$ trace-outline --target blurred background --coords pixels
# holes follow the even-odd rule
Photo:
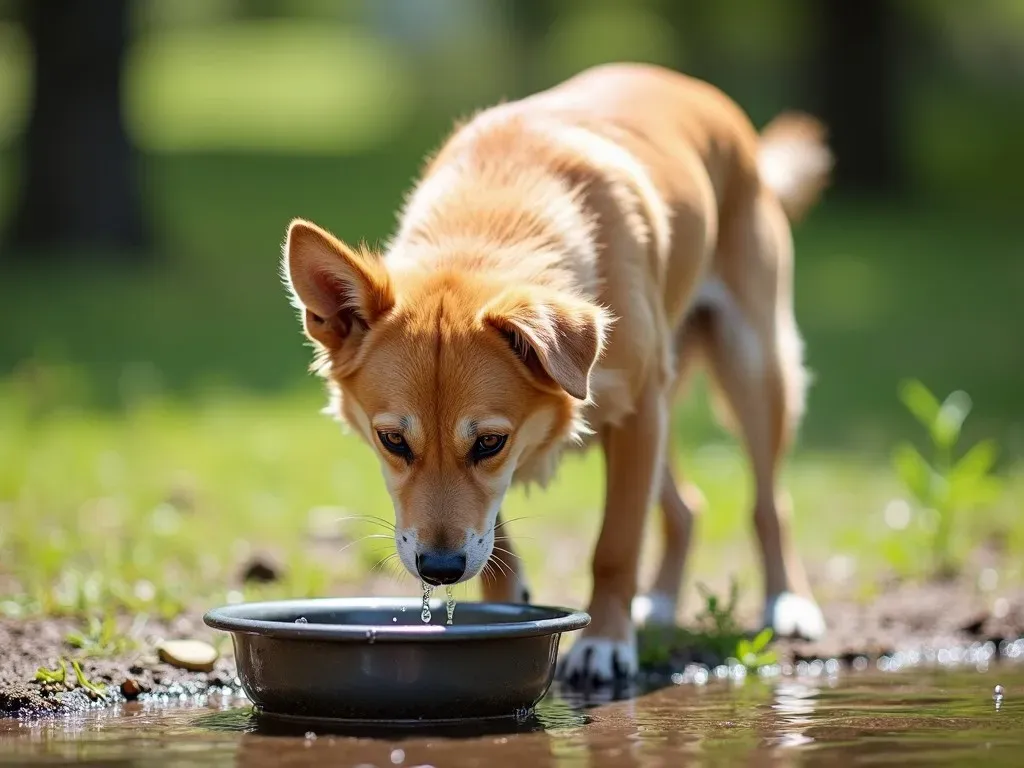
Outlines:
[[[195,594],[250,589],[245,563],[274,557],[285,577],[264,579],[295,595],[358,582],[386,550],[359,545],[340,555],[338,542],[356,540],[345,518],[392,514],[373,457],[319,413],[322,389],[304,370],[310,356],[278,279],[279,248],[290,217],[310,217],[349,241],[380,242],[391,233],[403,194],[453,121],[481,107],[551,85],[589,65],[618,59],[657,62],[709,80],[732,96],[760,127],[781,109],[804,108],[827,122],[839,165],[826,200],[797,231],[796,303],[815,381],[790,478],[801,537],[836,583],[862,580],[865,567],[915,574],[925,567],[949,508],[958,507],[953,546],[964,568],[980,569],[1023,540],[1014,529],[1024,486],[1024,338],[1021,184],[1024,164],[1024,3],[1014,0],[294,0],[0,0],[0,597],[8,612],[165,600],[168,613]],[[719,554],[747,546],[749,501],[742,455],[709,417],[700,384],[678,416],[686,473],[706,490],[712,510],[702,562],[717,573],[744,569]],[[592,457],[570,463],[555,489],[530,501],[516,494],[509,506],[542,518],[520,524],[581,552],[563,583],[583,595],[587,552],[597,521],[600,461]],[[928,402],[908,410],[897,389],[908,378],[919,379],[939,397],[964,389],[972,405],[957,446],[929,443]],[[936,500],[945,456],[950,462],[978,440],[1001,482],[956,503]],[[892,452],[905,438],[936,462],[927,478]],[[528,558],[546,568],[545,553],[524,543]]]

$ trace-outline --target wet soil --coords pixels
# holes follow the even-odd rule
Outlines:
[[[140,633],[139,649],[110,658],[83,657],[66,643],[67,635],[81,624],[68,618],[0,619],[0,715],[31,716],[62,713],[158,695],[185,696],[237,686],[228,638],[205,627],[198,612],[178,619],[172,624],[147,624]],[[823,605],[830,634],[817,643],[781,639],[773,645],[783,665],[805,660],[834,658],[850,664],[862,656],[870,662],[897,651],[927,648],[950,648],[991,641],[995,644],[1024,636],[1024,589],[1002,592],[982,599],[975,585],[964,580],[914,584],[891,584],[869,601],[836,597]],[[225,653],[210,673],[189,672],[160,661],[152,650],[161,638],[198,638],[220,644]],[[38,667],[54,668],[60,658],[81,658],[81,667],[89,681],[106,685],[105,697],[97,697],[79,686],[45,685],[34,680]],[[663,677],[696,662],[711,667],[724,662],[704,647],[671,647],[667,661],[647,670],[653,677]]]

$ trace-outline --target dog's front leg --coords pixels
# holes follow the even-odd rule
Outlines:
[[[570,650],[561,667],[561,677],[569,683],[582,685],[605,684],[632,677],[638,671],[635,630],[631,615],[631,604],[637,591],[639,558],[646,515],[653,502],[658,482],[668,421],[666,399],[661,387],[651,381],[644,389],[633,413],[619,426],[606,429],[602,435],[606,469],[606,493],[604,519],[592,561],[593,583],[589,612],[593,621]]]

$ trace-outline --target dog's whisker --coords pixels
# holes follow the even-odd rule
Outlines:
[[[531,519],[538,517],[540,517],[536,515],[526,515],[506,520],[502,520],[496,524],[492,530],[496,530],[500,528],[513,522]]]
[[[361,521],[379,525],[393,531],[395,530],[395,524],[382,518],[371,515],[355,515],[338,518],[335,522]]]
[[[510,550],[501,547],[493,546],[493,551],[501,553],[506,554],[517,559],[518,560],[522,560],[521,556],[517,554]]]
[[[398,556],[397,551],[396,551],[381,559],[371,568],[371,572],[372,572],[378,569],[382,569],[389,563],[394,561],[392,560]]]
[[[504,563],[496,557],[493,557],[486,561],[489,563],[494,563],[496,567],[500,570],[506,579],[512,579],[512,573],[509,569],[508,565]]]
[[[349,542],[338,550],[338,554],[339,554],[354,546],[370,539],[393,539],[393,536],[388,534],[369,534]]]

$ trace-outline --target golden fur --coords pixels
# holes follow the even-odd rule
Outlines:
[[[633,619],[672,621],[696,506],[696,491],[678,487],[668,446],[670,404],[692,361],[705,360],[750,455],[755,483],[754,521],[761,545],[766,581],[766,621],[784,633],[816,635],[823,627],[788,531],[786,509],[776,490],[775,473],[802,412],[805,383],[801,345],[792,311],[790,221],[801,218],[822,193],[831,163],[820,124],[805,115],[782,116],[759,135],[736,104],[708,84],[653,66],[621,64],[593,68],[546,92],[483,111],[456,130],[430,162],[403,209],[398,232],[382,254],[353,250],[316,225],[299,219],[290,224],[284,268],[307,333],[318,349],[316,366],[334,394],[331,407],[376,450],[396,511],[396,541],[403,564],[415,575],[426,552],[457,553],[466,562],[462,581],[478,574],[491,557],[502,498],[512,482],[547,481],[565,447],[600,441],[607,465],[604,521],[593,559],[592,622],[562,668],[570,678],[604,681],[636,670]],[[658,499],[663,512],[667,548],[652,594],[636,598],[638,561],[646,511]],[[483,586],[488,599],[525,599],[525,581],[514,560],[501,552],[503,576]],[[497,455],[478,456],[503,440]]]

